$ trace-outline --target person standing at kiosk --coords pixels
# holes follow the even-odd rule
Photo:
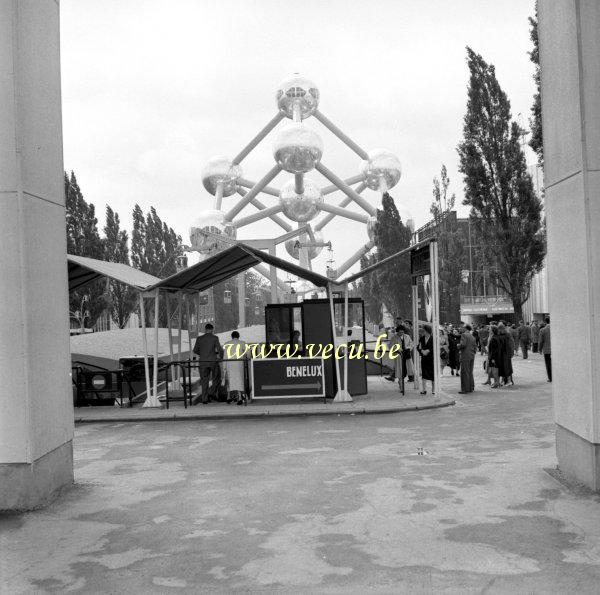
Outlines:
[[[224,371],[224,378],[227,384],[228,396],[227,403],[235,402],[239,405],[247,405],[248,400],[245,369],[248,358],[247,344],[241,339],[238,331],[231,332],[231,340],[224,344],[223,347],[226,357],[223,363]]]
[[[223,351],[218,337],[214,335],[214,326],[208,322],[205,326],[205,334],[197,338],[194,346],[193,351],[198,357],[199,363],[199,370],[201,386],[201,395],[195,399],[194,404],[196,404],[200,396],[203,404],[207,404],[212,396],[213,398],[220,384],[221,376],[219,361],[223,359]],[[212,380],[209,395],[209,382]]]

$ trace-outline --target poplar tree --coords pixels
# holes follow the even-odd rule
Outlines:
[[[445,322],[457,322],[460,317],[460,287],[462,279],[462,271],[466,266],[465,239],[459,227],[454,210],[456,198],[455,193],[449,194],[450,180],[448,176],[446,166],[442,165],[440,178],[434,177],[433,182],[433,201],[430,208],[435,227],[435,231],[438,241],[439,275],[440,319]]]
[[[464,175],[464,204],[471,207],[470,217],[480,243],[482,256],[491,272],[491,281],[511,298],[516,318],[522,318],[522,305],[529,298],[532,276],[542,268],[545,252],[545,237],[542,219],[542,204],[535,192],[520,142],[522,130],[512,119],[509,100],[497,81],[494,66],[486,63],[480,55],[467,47],[467,60],[470,73],[468,92],[467,112],[464,118],[463,140],[458,147],[460,170]]]
[[[529,17],[530,29],[530,38],[534,47],[529,54],[531,62],[535,65],[534,79],[536,87],[533,104],[531,108],[531,116],[530,120],[531,136],[529,143],[530,147],[537,153],[539,165],[543,167],[543,147],[542,124],[541,101],[541,75],[539,57],[538,15],[537,1],[535,7],[535,17]]]
[[[106,210],[106,223],[104,229],[104,258],[108,261],[130,265],[128,242],[128,235],[126,231],[120,229],[120,222],[119,215],[113,211],[111,207],[107,205]],[[109,285],[109,304],[111,317],[117,324],[119,328],[124,328],[128,321],[131,314],[135,309],[137,302],[137,292],[132,288],[124,284],[112,280]]]
[[[380,292],[381,300],[389,312],[395,316],[410,316],[411,310],[411,290],[410,255],[406,254],[381,267],[377,271],[377,282]],[[377,261],[382,260],[410,245],[412,234],[410,230],[402,221],[397,208],[392,197],[387,192],[382,195],[382,208],[377,210],[377,221],[375,225],[374,236],[375,245],[377,249]]]
[[[144,215],[142,210],[137,203],[134,207],[132,214],[133,223],[131,249],[131,260],[134,267],[145,272],[148,272],[148,266],[145,249],[146,237],[146,224]]]
[[[65,171],[64,178],[67,249],[68,254],[99,259],[103,259],[103,244],[98,231],[94,205],[86,202],[77,181],[75,174],[72,170],[69,178]],[[70,292],[70,312],[76,313],[81,326],[91,328],[107,306],[105,281],[96,281],[77,291]]]

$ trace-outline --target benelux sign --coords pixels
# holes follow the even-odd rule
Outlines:
[[[319,358],[305,358],[283,359],[270,358],[250,360],[252,364],[253,398],[325,397],[324,370],[323,360]]]

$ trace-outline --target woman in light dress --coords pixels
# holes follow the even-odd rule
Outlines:
[[[233,331],[231,335],[231,340],[223,345],[224,352],[223,371],[223,380],[226,384],[228,392],[227,403],[235,402],[239,405],[247,405],[248,401],[248,396],[246,390],[246,383],[245,370],[246,362],[249,358],[247,351],[247,345],[240,337],[239,332]]]

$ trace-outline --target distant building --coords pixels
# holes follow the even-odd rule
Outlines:
[[[514,321],[514,310],[511,299],[504,291],[493,284],[491,267],[481,261],[479,254],[480,242],[469,218],[458,218],[455,211],[451,211],[444,222],[451,227],[462,231],[466,261],[459,283],[452,287],[440,287],[440,322],[456,323],[460,321],[478,323],[500,319],[510,322]],[[543,317],[548,311],[546,274],[545,269],[534,277],[532,284],[530,297],[523,306],[523,315],[526,320]],[[432,220],[414,232],[414,241],[421,241],[435,234],[440,223]]]

